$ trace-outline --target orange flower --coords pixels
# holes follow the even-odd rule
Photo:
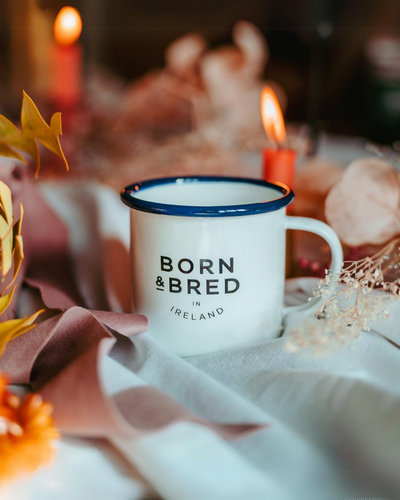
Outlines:
[[[0,374],[0,486],[24,472],[35,472],[41,465],[50,461],[53,455],[53,441],[60,436],[53,424],[52,414],[52,406],[48,403],[44,403],[40,394],[30,394],[21,401],[18,396],[7,391],[7,378]]]

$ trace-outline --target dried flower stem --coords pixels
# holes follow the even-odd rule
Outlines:
[[[374,320],[390,317],[387,305],[388,300],[397,300],[400,295],[400,278],[390,279],[390,274],[400,269],[400,237],[390,243],[375,255],[358,261],[343,263],[343,269],[339,274],[326,270],[324,279],[320,280],[317,287],[313,293],[314,297],[327,298],[317,312],[298,327],[292,329],[290,333],[291,337],[286,345],[286,349],[293,352],[305,347],[311,348],[316,355],[326,354],[346,343],[359,337],[362,331],[369,331]],[[333,279],[336,284],[336,290],[331,296],[328,287]],[[320,321],[312,321],[313,318]]]

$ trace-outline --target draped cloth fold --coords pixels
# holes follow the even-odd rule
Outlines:
[[[64,433],[82,436],[98,436],[122,435],[134,437],[159,429],[181,420],[193,421],[208,426],[225,438],[235,437],[261,427],[253,424],[221,424],[209,422],[190,411],[157,388],[148,386],[132,387],[120,393],[114,398],[105,394],[100,377],[100,360],[108,354],[116,342],[115,334],[130,336],[146,332],[147,319],[140,315],[88,310],[75,282],[70,255],[68,229],[44,201],[26,170],[19,167],[2,172],[2,178],[12,189],[15,214],[18,214],[19,201],[23,203],[26,215],[22,230],[26,257],[18,279],[18,291],[25,285],[37,289],[45,306],[53,310],[54,316],[42,322],[34,329],[10,342],[0,360],[0,370],[8,373],[13,383],[32,384],[35,390],[54,406],[54,415],[58,426]],[[18,292],[8,315],[15,318],[18,301]]]

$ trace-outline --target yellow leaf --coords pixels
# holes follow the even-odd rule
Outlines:
[[[53,131],[56,135],[62,135],[62,130],[61,113],[59,112],[55,113],[54,113],[52,117],[50,122],[50,126]]]
[[[14,235],[13,248],[13,256],[14,266],[13,279],[6,288],[10,288],[13,284],[19,272],[22,262],[24,258],[23,244],[23,240],[21,234],[22,228],[22,224],[24,213],[23,205],[20,202],[20,218],[18,222],[14,226],[13,231]]]
[[[0,235],[1,257],[1,268],[3,279],[7,274],[12,266],[13,240],[13,236],[12,225],[7,224],[6,220],[0,215]]]
[[[12,267],[13,248],[14,246],[13,227],[13,210],[11,194],[9,187],[4,183],[0,181],[0,239],[1,255],[0,259],[3,279]],[[18,226],[20,231],[20,226]]]
[[[21,136],[21,131],[9,120],[4,116],[0,114],[0,137],[2,138],[2,142],[7,142],[8,144],[9,140],[11,140],[15,139],[20,136]]]
[[[11,193],[10,189],[4,182],[0,181],[0,200],[1,208],[3,211],[3,215],[7,223],[10,224],[11,220],[12,220],[13,210]]]
[[[19,159],[25,163],[26,162],[22,156],[12,148],[15,148],[26,152],[32,156],[36,157],[34,148],[30,147],[30,148],[25,144],[26,140],[23,136],[21,130],[18,129],[12,122],[2,115],[0,115],[0,154],[3,156],[11,157]]]
[[[21,161],[25,164],[27,163],[23,156],[16,151],[8,145],[3,143],[0,140],[0,156],[17,159]]]
[[[43,309],[30,316],[26,317],[22,319],[17,319],[5,321],[0,323],[0,357],[3,352],[6,346],[9,341],[25,333],[36,326],[32,324],[40,314],[44,312],[44,309]]]
[[[23,249],[23,243],[22,236],[16,235],[14,238],[14,243],[13,258],[14,266],[13,277],[10,283],[6,286],[5,290],[9,289],[14,283],[20,270],[24,258]]]
[[[9,289],[13,284],[21,268],[22,261],[24,260],[24,245],[22,239],[21,233],[22,227],[22,221],[24,217],[24,208],[21,203],[19,204],[20,210],[20,214],[19,221],[15,223],[13,228],[14,234],[14,247],[13,251],[14,269],[14,273],[12,281],[7,286]]]
[[[14,234],[18,236],[21,235],[22,225],[23,218],[24,214],[24,209],[22,203],[20,203],[20,217],[19,221],[15,224],[14,229]]]
[[[6,310],[9,304],[10,304],[13,297],[14,291],[15,293],[16,285],[9,293],[0,297],[0,315]]]
[[[10,288],[14,283],[17,276],[19,272],[24,258],[23,249],[23,243],[22,236],[18,235],[14,235],[14,250],[13,254],[14,266],[13,277],[11,282],[7,285],[6,289]]]
[[[26,142],[26,146],[30,150],[19,148],[37,158],[37,165],[36,176],[40,168],[40,164],[36,151],[37,149],[36,138],[48,149],[62,158],[68,171],[68,163],[62,150],[59,139],[59,135],[62,135],[61,118],[61,113],[55,113],[51,119],[50,126],[45,122],[33,101],[24,91],[21,115],[22,134]]]
[[[8,294],[2,297],[0,297],[0,315],[5,311],[10,304],[12,300],[16,287],[16,285]]]
[[[21,114],[22,131],[5,117],[0,114],[0,156],[11,157],[26,163],[25,159],[17,150],[25,152],[34,158],[36,165],[36,177],[40,169],[40,156],[37,141],[38,140],[48,149],[62,158],[68,171],[68,164],[60,144],[59,137],[62,133],[61,118],[61,113],[56,113],[51,117],[50,126],[45,122],[37,108],[30,97],[23,91],[23,100]]]

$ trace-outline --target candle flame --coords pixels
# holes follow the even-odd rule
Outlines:
[[[54,25],[54,33],[56,42],[62,45],[70,45],[74,43],[79,37],[82,31],[82,22],[81,17],[79,13],[75,8],[67,6],[62,8],[57,15]]]
[[[264,87],[261,96],[261,112],[262,122],[266,133],[270,141],[277,143],[279,145],[285,141],[286,137],[286,133],[284,121],[281,109],[276,95],[270,87]]]

